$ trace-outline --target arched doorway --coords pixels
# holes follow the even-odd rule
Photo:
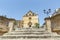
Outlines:
[[[28,22],[29,27],[31,27],[32,26],[32,22]]]

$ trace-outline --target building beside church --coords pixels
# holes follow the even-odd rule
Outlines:
[[[8,32],[11,26],[13,27],[11,23],[10,25],[10,21],[12,24],[15,19],[8,18],[4,16],[0,16],[0,35],[4,34],[4,33]]]
[[[53,13],[51,17],[49,17],[45,18],[45,25],[47,30],[50,31],[60,33],[60,8],[56,9],[54,13]]]

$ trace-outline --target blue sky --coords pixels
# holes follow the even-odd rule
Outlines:
[[[14,18],[18,20],[21,20],[23,15],[25,14],[30,10],[31,10],[36,13],[39,14],[40,25],[42,25],[44,23],[44,19],[47,15],[43,13],[44,8],[45,9],[48,10],[50,7],[52,9],[52,13],[51,11],[50,16],[54,11],[55,9],[60,8],[60,0],[0,0],[0,15],[5,15],[9,18]]]

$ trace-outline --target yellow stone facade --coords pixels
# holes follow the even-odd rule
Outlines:
[[[28,12],[28,13],[23,16],[23,27],[25,28],[29,28],[30,26],[30,28],[35,26],[35,23],[39,23],[38,17],[39,16],[31,11]]]

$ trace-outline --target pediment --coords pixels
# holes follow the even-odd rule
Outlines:
[[[33,12],[31,10],[27,12],[24,16],[24,17],[31,16],[36,16],[37,14]]]

